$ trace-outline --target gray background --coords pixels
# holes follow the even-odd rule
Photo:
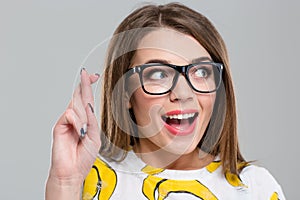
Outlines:
[[[74,81],[81,63],[93,47],[110,36],[116,26],[127,14],[140,5],[142,1],[115,1],[111,0],[107,3],[100,1],[20,1],[2,1],[0,3],[0,63],[1,69],[0,89],[1,93],[0,104],[1,113],[0,118],[1,129],[0,152],[0,181],[1,199],[43,199],[45,181],[49,167],[51,143],[51,130],[56,120],[66,107],[71,95]],[[300,5],[299,1],[260,0],[242,1],[237,0],[217,1],[194,0],[196,1],[179,1],[206,15],[215,25],[220,32],[228,46],[236,92],[239,122],[239,133],[242,150],[247,160],[258,160],[257,164],[262,165],[270,171],[282,186],[287,199],[298,199],[296,187],[300,178],[297,157],[299,150],[298,136],[299,90],[299,34]],[[161,4],[169,1],[153,1]]]

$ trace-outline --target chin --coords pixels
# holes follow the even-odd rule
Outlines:
[[[191,153],[197,149],[197,144],[194,144],[191,142],[187,144],[188,143],[184,143],[172,142],[173,143],[166,146],[160,148],[169,153],[176,155],[185,155]]]

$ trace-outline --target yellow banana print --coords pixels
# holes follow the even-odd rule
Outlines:
[[[151,175],[150,175],[144,180],[143,187],[143,194],[150,200],[162,200],[166,198],[169,194],[174,193],[187,193],[199,198],[199,199],[206,200],[217,200],[217,199],[213,193],[206,187],[198,181],[196,180],[170,180]],[[157,197],[155,197],[155,192],[157,192]]]
[[[98,199],[104,200],[108,200],[111,196],[115,189],[117,181],[117,177],[115,171],[106,163],[98,158],[97,158],[91,170],[85,180],[83,188],[82,199],[85,200],[90,200],[94,198],[97,194],[98,192]]]
[[[157,174],[165,170],[161,168],[157,168],[147,165],[140,171],[142,171],[147,174],[152,175]]]
[[[235,174],[229,173],[231,172],[226,172],[225,175],[225,177],[228,183],[233,186],[236,187],[247,187],[247,186],[243,184],[239,176]],[[221,161],[213,161],[213,162],[209,164],[206,168],[211,174],[213,172],[221,165]],[[248,164],[243,162],[238,164],[238,168],[241,169],[249,165]]]
[[[164,179],[155,175],[164,171],[164,169],[151,167],[152,166],[146,166],[141,170],[148,175],[143,181],[142,190],[145,197],[149,200],[163,200],[167,198],[170,194],[175,193],[184,193],[195,197],[204,200],[217,200],[217,198],[207,187],[197,180],[180,180]],[[98,200],[109,200],[113,193],[116,187],[117,183],[117,176],[115,171],[106,163],[102,159],[97,158],[95,162],[84,183],[82,197],[83,200],[90,200],[98,196]],[[243,184],[239,176],[229,172],[225,172],[225,177],[228,183],[234,187],[248,187]],[[208,172],[212,173],[218,169],[221,165],[221,161],[215,161],[210,163],[206,168]],[[279,200],[278,195],[275,191],[270,198],[270,200]],[[242,168],[247,167],[247,163],[242,163],[237,167]]]
[[[211,173],[215,171],[221,164],[221,162],[219,161],[214,161],[212,162],[207,166],[206,167],[207,170]]]
[[[150,200],[162,200],[166,198],[170,193],[188,193],[200,199],[207,200],[215,200],[217,199],[210,190],[198,181],[196,180],[174,180],[164,179],[153,175],[164,171],[163,169],[151,167],[152,166],[147,166],[142,169],[143,173],[144,172],[150,175],[145,179],[144,178],[143,187],[143,194]],[[155,197],[155,192],[157,192],[157,197]]]
[[[271,197],[270,200],[279,200],[278,194],[275,192],[274,192]]]

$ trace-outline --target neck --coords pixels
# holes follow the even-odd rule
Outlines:
[[[171,153],[160,148],[160,149],[153,150],[140,147],[143,145],[135,145],[133,149],[137,156],[141,159],[147,164],[154,167],[166,169],[181,170],[189,170],[200,169],[206,166],[213,161],[214,157],[211,155],[203,152],[197,148],[192,151],[185,154],[179,155]]]

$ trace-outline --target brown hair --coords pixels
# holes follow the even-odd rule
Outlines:
[[[220,35],[208,19],[199,13],[183,5],[176,3],[171,3],[164,5],[147,5],[136,10],[123,20],[114,33],[115,36],[111,41],[108,49],[106,63],[106,68],[104,76],[103,101],[101,123],[103,141],[100,153],[103,155],[111,158],[118,154],[118,149],[125,150],[125,152],[130,149],[131,145],[138,142],[138,138],[134,137],[135,127],[131,117],[128,114],[128,109],[121,109],[126,107],[125,99],[126,95],[123,76],[128,68],[135,53],[138,43],[149,31],[144,31],[147,27],[161,28],[159,27],[169,28],[194,37],[208,52],[214,62],[222,63],[224,66],[222,77],[223,81],[221,87],[217,92],[217,96],[212,117],[206,132],[198,146],[205,151],[213,155],[219,155],[222,162],[224,172],[239,173],[238,164],[245,161],[242,156],[239,149],[237,135],[237,121],[235,99],[227,52],[224,42]],[[124,159],[125,154],[122,154]]]

